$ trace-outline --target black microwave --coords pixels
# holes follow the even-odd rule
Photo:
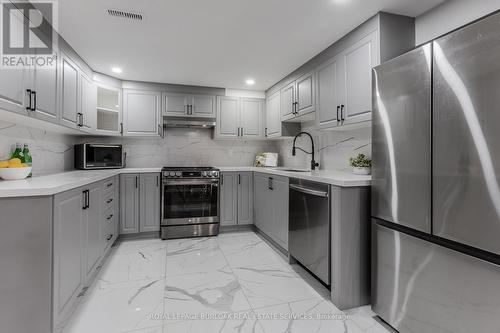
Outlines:
[[[84,143],[82,144],[78,144],[74,146],[74,165],[76,169],[99,169],[122,168],[124,167],[123,154],[123,149],[122,145],[116,144],[106,144]]]

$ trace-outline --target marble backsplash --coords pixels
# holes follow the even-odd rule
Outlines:
[[[165,133],[165,139],[153,138],[149,139],[141,138],[109,138],[97,137],[80,139],[87,142],[120,143],[124,145],[126,154],[126,167],[150,167],[175,166],[252,166],[257,153],[266,152],[277,152],[278,147],[276,142],[262,141],[218,140],[212,140],[213,131],[205,129],[169,129]]]
[[[315,159],[320,165],[319,169],[326,170],[349,170],[349,158],[362,153],[371,158],[371,127],[366,127],[348,130],[338,130],[334,131],[328,130],[319,131],[315,129],[314,122],[302,124],[302,130],[308,132],[313,136],[315,144]],[[293,139],[286,139],[278,142],[279,164],[289,167],[304,168],[310,168],[311,155],[308,155],[299,150],[296,150],[296,156],[292,156]],[[312,150],[309,138],[305,135],[297,139],[296,147],[300,147],[308,151]]]
[[[0,121],[0,160],[9,158],[11,153],[15,147],[16,143],[28,143],[33,160],[33,175],[41,174],[54,173],[73,169],[74,165],[73,160],[73,145],[79,141],[78,137],[49,132],[41,129],[36,129],[11,123]]]
[[[82,142],[120,143],[124,145],[127,156],[126,162],[128,167],[194,166],[252,166],[256,154],[262,152],[279,152],[279,165],[288,167],[309,168],[310,156],[298,150],[296,156],[291,155],[293,139],[265,141],[212,140],[213,131],[205,129],[168,129],[164,139],[154,138],[86,137],[79,137],[49,132],[42,130],[0,121],[0,159],[7,159],[17,141],[22,144],[28,143],[34,160],[33,169],[34,174],[54,173],[73,169],[73,144]],[[304,123],[302,129],[312,134],[315,140],[317,160],[322,170],[342,169],[347,170],[349,157],[362,153],[371,156],[371,132],[369,127],[345,131],[317,131],[312,123]],[[309,151],[310,147],[309,139],[304,136],[297,140],[297,146]]]

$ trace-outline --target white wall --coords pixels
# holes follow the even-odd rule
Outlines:
[[[449,0],[416,18],[416,44],[419,45],[446,33],[462,26],[490,13],[500,9],[500,0]]]

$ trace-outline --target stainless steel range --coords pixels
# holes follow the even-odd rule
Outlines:
[[[219,170],[211,167],[195,167],[191,168],[175,167],[170,167],[162,169],[162,205],[161,238],[165,239],[206,236],[213,236],[218,234],[219,230]]]

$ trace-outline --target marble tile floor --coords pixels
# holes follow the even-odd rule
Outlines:
[[[328,291],[297,265],[289,265],[285,257],[271,246],[258,235],[250,231],[220,234],[216,237],[162,241],[158,239],[132,240],[120,242],[114,247],[93,284],[81,298],[80,303],[64,328],[64,333],[120,333],[125,332],[148,333],[210,333],[214,332],[297,333],[384,333],[389,332],[375,320],[369,306],[341,312],[329,300]]]

